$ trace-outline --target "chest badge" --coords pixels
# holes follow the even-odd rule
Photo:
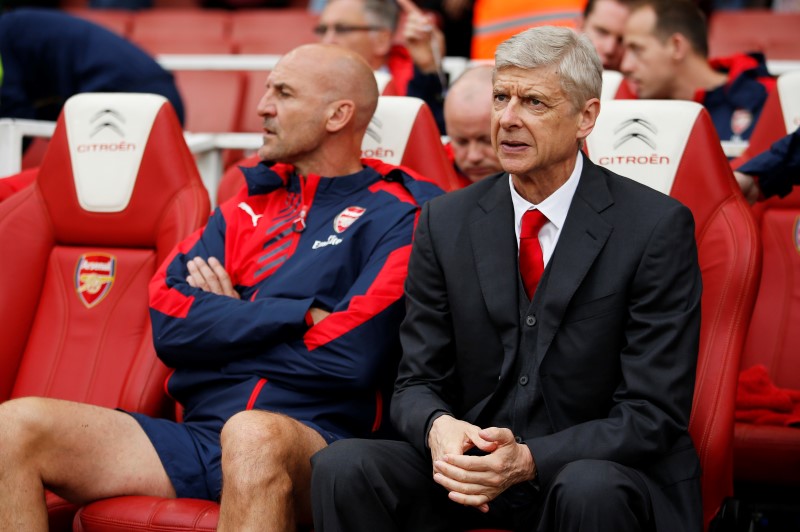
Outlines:
[[[104,253],[84,253],[79,259],[76,266],[74,283],[77,294],[83,304],[88,308],[92,308],[101,302],[109,292],[115,279],[116,258],[112,255]]]
[[[741,139],[741,135],[749,128],[753,121],[753,116],[751,112],[746,109],[736,109],[731,116],[731,128],[734,138],[733,140],[737,140]]]
[[[366,209],[361,207],[352,206],[345,209],[338,215],[336,217],[333,222],[333,226],[336,233],[341,233],[349,227],[360,217],[365,213]]]

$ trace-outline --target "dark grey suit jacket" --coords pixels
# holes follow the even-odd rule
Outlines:
[[[547,267],[547,284],[537,305],[537,351],[542,360],[537,377],[553,432],[526,439],[537,467],[540,484],[547,485],[565,464],[580,459],[606,459],[641,470],[651,492],[659,531],[702,530],[698,459],[687,430],[692,400],[699,339],[701,284],[691,211],[676,200],[598,166],[584,157],[584,168],[556,248]],[[391,409],[392,420],[402,435],[426,454],[428,422],[441,411],[470,422],[491,418],[492,397],[515,367],[520,335],[517,247],[507,173],[430,201],[424,206],[416,231],[406,287],[407,315],[401,329],[403,353]]]

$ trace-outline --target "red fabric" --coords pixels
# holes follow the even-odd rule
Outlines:
[[[407,87],[414,74],[413,60],[406,48],[400,45],[393,45],[390,50],[386,62],[386,66],[392,76],[392,81],[396,95],[403,96],[407,95]]]
[[[539,281],[544,270],[543,254],[538,237],[539,232],[544,225],[548,221],[545,215],[539,210],[527,210],[523,216],[521,224],[519,252],[519,267],[527,295],[532,300]]]
[[[0,178],[0,202],[17,192],[31,185],[35,179],[38,172],[38,168],[25,170],[20,173],[4,178]]]
[[[765,425],[792,426],[800,426],[800,390],[782,389],[774,385],[769,376],[767,369],[764,365],[756,365],[741,372],[739,378],[736,402],[736,421]]]

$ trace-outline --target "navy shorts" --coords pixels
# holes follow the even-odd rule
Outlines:
[[[166,419],[154,418],[138,413],[126,412],[136,419],[152,443],[179,498],[195,498],[216,501],[220,499],[222,482],[220,434],[223,424],[218,421],[199,422],[195,421],[180,423]],[[312,422],[299,421],[318,432],[329,444],[342,437],[323,429]]]

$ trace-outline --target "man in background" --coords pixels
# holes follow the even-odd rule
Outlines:
[[[620,65],[624,51],[623,38],[625,25],[633,0],[588,0],[579,27],[581,31],[587,35],[597,51],[605,70],[620,70]]]
[[[726,58],[709,60],[706,18],[694,3],[687,0],[639,0],[633,5],[625,27],[624,41],[625,53],[620,67],[631,89],[642,99],[673,99],[695,101],[704,105],[711,116],[720,140],[748,140],[770,91],[774,90],[776,82],[768,73],[764,59],[760,54],[739,54]]]
[[[463,186],[479,181],[488,176],[503,171],[491,141],[492,79],[493,65],[480,65],[466,70],[451,86],[444,103],[444,117],[450,142],[445,146]]]

